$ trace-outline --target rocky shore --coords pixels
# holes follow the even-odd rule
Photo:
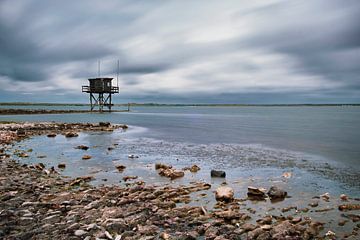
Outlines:
[[[96,110],[92,111],[88,110],[55,110],[35,109],[4,109],[0,108],[0,115],[14,115],[33,114],[60,114],[79,113],[84,113],[99,112]],[[112,112],[123,112],[128,110],[112,110]]]
[[[282,201],[289,193],[275,186],[268,190],[249,186],[248,195],[241,199],[234,198],[234,189],[224,184],[214,190],[210,184],[203,182],[193,182],[187,185],[177,186],[166,185],[160,186],[147,185],[146,182],[132,178],[126,186],[103,186],[95,187],[91,185],[92,176],[85,176],[74,179],[64,178],[53,167],[48,169],[40,164],[28,165],[12,160],[11,151],[12,143],[31,136],[45,134],[49,137],[59,134],[69,137],[76,137],[79,131],[113,131],[117,129],[126,129],[127,125],[114,125],[102,122],[97,124],[33,123],[4,123],[0,125],[0,239],[133,239],[211,239],[215,240],[240,239],[338,239],[340,234],[330,230],[323,230],[327,223],[316,221],[305,215],[312,209],[319,210],[319,214],[328,210],[333,207],[317,209],[318,204],[331,203],[332,196],[325,194],[312,199],[308,209],[300,209],[295,205],[278,210],[284,214],[275,214],[271,210],[255,214],[253,209],[246,207],[246,201],[261,201],[268,199]],[[339,224],[347,224],[351,222],[354,226],[350,232],[344,234],[339,238],[358,239],[360,217],[359,212],[359,200],[343,195],[338,200],[342,202],[335,210],[345,221]],[[183,177],[183,171],[197,172],[202,169],[196,165],[180,170],[164,164],[155,164],[154,169],[160,175],[170,179]],[[211,195],[216,203],[214,207],[199,205],[192,199],[193,194]],[[119,171],[123,171],[127,166],[117,166]],[[224,173],[219,172],[217,177],[225,177]],[[293,210],[294,214],[285,214]]]

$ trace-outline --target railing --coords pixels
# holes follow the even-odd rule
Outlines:
[[[91,86],[82,86],[82,92],[86,92],[88,93],[92,92],[97,93],[97,92],[110,93],[119,93],[119,87],[115,87],[113,86],[109,89],[93,89],[89,87]]]
[[[89,92],[90,91],[90,87],[88,86],[82,86],[82,92]]]

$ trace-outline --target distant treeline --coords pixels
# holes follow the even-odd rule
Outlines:
[[[133,106],[166,107],[184,107],[188,106],[195,107],[244,107],[255,106],[266,107],[297,106],[354,106],[360,106],[360,103],[356,103],[336,104],[337,103],[331,104],[172,104],[150,103],[124,103],[122,104],[114,104],[114,106],[129,106],[127,105]],[[0,102],[0,106],[88,106],[91,104],[77,103],[40,103],[20,102]]]

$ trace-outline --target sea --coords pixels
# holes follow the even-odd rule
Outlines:
[[[0,121],[45,121],[68,122],[106,122],[126,124],[130,127],[125,131],[116,131],[112,133],[81,133],[78,138],[70,139],[61,136],[51,139],[44,136],[34,137],[18,143],[16,147],[20,149],[32,149],[30,159],[19,159],[28,163],[42,162],[49,166],[64,162],[69,166],[62,173],[72,177],[91,173],[97,176],[95,184],[120,184],[123,175],[138,175],[143,181],[162,184],[168,180],[158,176],[154,170],[154,163],[159,162],[172,165],[179,169],[196,163],[203,171],[173,182],[180,184],[199,179],[212,182],[209,172],[213,169],[224,170],[227,174],[226,182],[240,182],[244,185],[251,185],[268,187],[278,182],[284,182],[284,173],[289,173],[291,177],[285,181],[290,191],[306,192],[310,195],[327,192],[337,195],[344,193],[360,198],[360,107],[356,106],[239,106],[235,107],[195,106],[136,106],[129,112],[57,114],[25,115],[0,115]],[[84,106],[1,106],[8,108],[61,109],[88,109]],[[113,167],[117,164],[128,166],[124,173],[120,173]],[[91,147],[85,152],[74,148],[81,143]],[[80,158],[85,153],[93,156],[91,160],[85,161]],[[127,158],[133,154],[137,159]],[[117,106],[117,111],[125,108]],[[47,158],[37,158],[43,154]]]

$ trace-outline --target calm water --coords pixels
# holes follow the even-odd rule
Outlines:
[[[30,157],[18,160],[30,164],[41,162],[48,167],[55,166],[59,163],[66,163],[66,169],[61,173],[73,177],[91,174],[97,179],[92,184],[124,184],[122,177],[132,175],[139,176],[138,180],[153,184],[169,184],[171,180],[159,176],[154,169],[154,163],[159,162],[172,165],[178,169],[196,164],[202,168],[197,174],[187,172],[184,177],[171,182],[171,184],[186,184],[192,181],[204,180],[212,185],[206,197],[194,195],[192,204],[199,204],[210,207],[214,204],[213,192],[225,180],[210,178],[210,169],[221,169],[227,171],[226,181],[235,191],[235,196],[239,198],[245,197],[249,185],[268,188],[273,185],[283,187],[292,197],[279,203],[261,202],[246,202],[247,206],[255,209],[259,212],[266,212],[274,206],[277,210],[294,204],[301,208],[305,208],[313,197],[326,192],[330,193],[332,201],[329,203],[321,201],[319,208],[334,207],[332,211],[320,213],[312,211],[304,215],[319,221],[334,219],[326,225],[325,232],[329,229],[339,232],[351,231],[353,224],[348,224],[344,227],[338,227],[337,222],[341,217],[337,209],[340,194],[344,193],[354,197],[360,197],[360,107],[136,107],[130,112],[103,114],[69,114],[0,116],[0,120],[34,121],[89,122],[109,121],[115,123],[124,123],[130,126],[127,131],[81,133],[78,138],[66,138],[60,134],[54,138],[43,136],[34,137],[16,144],[14,148],[24,151],[31,148]],[[114,167],[118,164],[126,165],[125,172],[119,173]],[[91,148],[86,151],[73,148],[81,144],[87,145]],[[93,157],[86,161],[82,160],[84,153]],[[292,174],[290,178],[283,178],[284,171]],[[129,154],[138,155],[138,159],[128,159]],[[275,214],[285,214],[279,211]],[[38,157],[45,154],[45,158]]]
[[[116,123],[124,123],[134,126],[142,127],[144,131],[140,135],[144,137],[173,142],[201,144],[214,144],[218,143],[239,144],[249,144],[316,155],[318,159],[324,158],[328,161],[334,161],[350,167],[360,169],[360,107],[136,107],[129,113],[91,114],[47,115],[0,116],[0,120],[43,121],[88,122],[108,121]]]

